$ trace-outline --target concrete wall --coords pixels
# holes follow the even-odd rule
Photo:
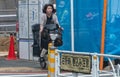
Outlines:
[[[0,0],[0,15],[5,14],[15,14],[16,12],[17,4],[17,0]]]
[[[17,19],[17,17],[1,17],[3,15],[12,15],[17,13],[17,5],[18,7],[17,1],[19,0],[0,0],[0,29],[2,28],[2,25],[8,25],[15,24]],[[9,30],[13,30],[13,28],[15,32],[15,26],[9,28],[11,29]]]
[[[17,5],[17,0],[0,0],[0,10],[11,9],[15,9]]]

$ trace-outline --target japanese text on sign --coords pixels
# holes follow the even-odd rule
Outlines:
[[[91,56],[85,55],[79,55],[73,54],[75,55],[71,54],[62,54],[61,61],[61,69],[75,72],[88,73],[92,72],[91,71]]]

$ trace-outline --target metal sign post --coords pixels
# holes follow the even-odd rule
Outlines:
[[[55,49],[56,51],[56,47],[54,46],[54,42],[58,35],[56,34],[50,34],[50,37],[52,41],[52,43],[49,43],[48,56],[48,77],[57,77],[57,69],[55,63],[56,63],[58,62],[54,62],[56,61],[55,57],[56,59],[55,55],[57,55]],[[56,68],[56,69],[55,70],[55,68]]]
[[[99,77],[99,60],[98,56],[94,55],[93,57],[92,55],[92,77]]]
[[[55,48],[54,48],[52,43],[49,43],[48,56],[48,77],[55,77]]]

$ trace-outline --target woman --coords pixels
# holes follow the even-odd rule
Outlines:
[[[42,33],[44,30],[44,26],[48,24],[59,24],[58,21],[58,19],[55,13],[55,10],[52,4],[46,4],[43,9],[43,13],[44,13],[41,17],[40,25],[40,29],[41,35]],[[48,49],[48,47],[49,39],[47,38],[45,39],[41,38],[41,45],[43,49],[42,50],[40,55],[40,59],[45,59],[43,58]],[[60,29],[60,26],[59,27]],[[41,37],[42,37],[43,36],[41,36]]]

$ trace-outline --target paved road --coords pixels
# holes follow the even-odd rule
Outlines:
[[[38,61],[32,61],[17,59],[19,60],[7,60],[4,58],[0,58],[0,73],[41,73],[42,72],[43,73],[48,71],[46,70],[41,70],[40,65]]]
[[[39,62],[35,61],[21,60],[22,59],[14,60],[9,60],[11,61],[4,59],[6,58],[0,58],[0,77],[47,77],[47,70],[41,70],[40,67]],[[92,77],[90,76],[83,76],[79,75],[78,77]],[[102,77],[114,77],[109,75],[107,76],[99,76]],[[73,77],[71,74],[70,76],[66,76],[69,77]],[[61,77],[63,77],[62,75]]]

